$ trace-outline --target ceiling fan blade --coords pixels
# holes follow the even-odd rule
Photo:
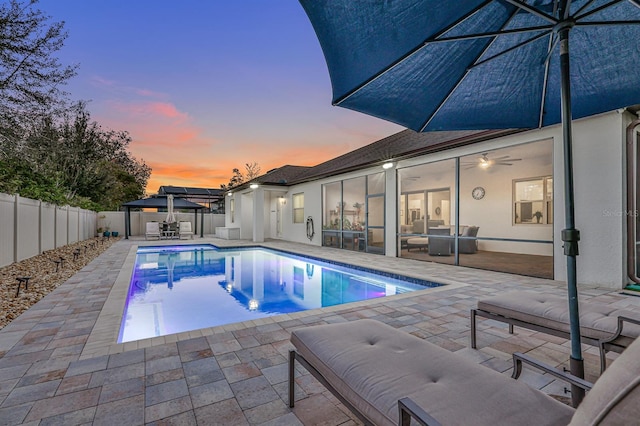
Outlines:
[[[496,161],[498,161],[506,159],[510,157],[509,155],[505,155],[500,157],[491,158],[491,160]]]

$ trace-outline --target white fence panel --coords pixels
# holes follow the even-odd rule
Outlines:
[[[79,234],[78,230],[79,224],[79,208],[75,207],[68,207],[67,224],[68,227],[67,232],[67,240],[69,244],[79,241]]]
[[[15,208],[16,196],[0,193],[0,267],[8,265],[15,261],[15,253],[14,249],[15,235]]]
[[[58,205],[56,209],[55,225],[56,231],[55,238],[55,242],[56,248],[63,246],[68,244],[67,239],[67,225],[68,207],[66,206],[62,207]]]
[[[79,216],[80,220],[79,228],[80,232],[79,239],[82,241],[92,238],[96,235],[97,224],[95,211],[93,212],[86,210],[80,210]]]
[[[62,207],[14,195],[0,193],[0,267],[7,266],[14,262],[30,258],[43,252],[75,242],[92,238],[95,232],[97,214],[91,211],[67,206]]]
[[[19,237],[16,239],[17,245],[17,262],[40,254],[39,224],[40,206],[40,201],[25,198],[18,196],[16,200],[18,204],[18,208],[19,214],[16,218],[17,224],[17,233]]]
[[[55,247],[55,221],[57,205],[46,203],[41,203],[40,230],[40,248],[42,252],[54,249]]]

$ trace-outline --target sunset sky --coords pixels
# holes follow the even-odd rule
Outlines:
[[[35,6],[50,15],[53,21],[65,21],[69,36],[58,56],[64,64],[79,63],[79,73],[65,88],[74,100],[87,100],[93,119],[108,129],[129,131],[133,139],[130,149],[134,156],[145,161],[153,170],[146,192],[155,193],[160,185],[188,186],[214,188],[228,182],[234,167],[244,169],[244,163],[258,162],[263,172],[286,164],[314,165],[399,131],[401,127],[372,117],[330,105],[331,95],[329,76],[319,43],[301,6],[296,0],[120,0],[98,1],[76,0],[42,0]]]

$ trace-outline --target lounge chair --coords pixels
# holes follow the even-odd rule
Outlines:
[[[191,227],[191,222],[186,221],[182,222],[179,222],[178,233],[181,240],[183,236],[187,237],[190,236],[191,240],[192,239],[194,234]]]
[[[146,224],[145,239],[153,238],[157,237],[159,240],[161,236],[160,228],[160,224],[157,222],[147,222]]]
[[[476,315],[480,316],[509,324],[509,332],[513,334],[513,325],[536,331],[569,339],[570,335],[568,304],[566,297],[545,293],[535,293],[527,291],[513,291],[501,295],[478,301],[476,309],[471,309],[471,347],[476,349]],[[601,372],[606,368],[606,351],[612,351],[620,353],[636,338],[640,335],[640,313],[629,309],[620,309],[609,305],[586,301],[580,301],[580,308],[581,342],[599,347],[600,352]]]
[[[636,422],[640,415],[640,339],[631,345],[600,378],[594,385],[567,373],[540,363],[525,355],[514,354],[514,379],[519,376],[523,363],[532,364],[553,376],[590,391],[581,405],[574,409],[527,385],[405,332],[374,320],[365,319],[351,322],[304,327],[292,331],[291,342],[297,349],[290,351],[289,366],[289,405],[294,408],[295,363],[296,359],[325,386],[366,425],[396,425],[409,426],[412,417],[423,425],[453,424],[494,425],[533,425],[600,424],[620,424]]]

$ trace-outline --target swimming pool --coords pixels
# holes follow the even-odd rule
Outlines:
[[[120,343],[288,313],[404,293],[442,285],[437,283],[377,272],[351,265],[338,264],[279,251],[261,248],[219,249],[211,245],[185,245],[181,246],[142,247],[138,249],[118,339]]]

